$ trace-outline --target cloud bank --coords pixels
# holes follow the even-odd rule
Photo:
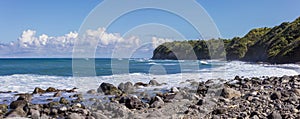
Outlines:
[[[0,57],[5,58],[11,58],[34,57],[46,58],[59,57],[64,57],[68,58],[72,56],[73,47],[76,39],[81,38],[85,39],[88,42],[92,44],[97,43],[96,57],[110,57],[113,52],[117,50],[121,51],[125,49],[128,50],[139,50],[138,53],[133,56],[138,57],[148,57],[146,56],[142,56],[146,54],[150,55],[155,48],[156,47],[164,42],[171,41],[170,39],[166,39],[154,37],[152,37],[152,42],[150,39],[149,44],[145,45],[140,43],[141,39],[136,36],[132,36],[124,38],[118,33],[108,33],[105,28],[99,28],[95,30],[88,30],[81,36],[76,32],[70,32],[62,36],[49,36],[44,34],[37,36],[37,31],[31,30],[25,30],[17,40],[9,43],[0,43]],[[141,54],[141,56],[138,55]]]

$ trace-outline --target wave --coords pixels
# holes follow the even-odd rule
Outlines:
[[[185,80],[193,80],[197,81],[220,78],[225,79],[231,79],[238,75],[238,76],[249,77],[275,76],[292,75],[298,75],[299,73],[300,66],[295,64],[281,65],[273,65],[253,64],[235,61],[231,62],[226,62],[223,66],[214,68],[204,69],[199,70],[192,73],[182,73],[172,74],[158,75],[142,73],[120,74],[106,76],[86,77],[57,76],[40,75],[26,74],[17,74],[5,76],[0,76],[1,91],[9,91],[28,92],[32,92],[36,86],[45,89],[51,87],[62,89],[70,89],[74,87],[78,87],[80,91],[86,91],[90,89],[97,89],[102,82],[108,82],[117,85],[122,82],[126,82],[129,81],[134,83],[137,82],[141,82],[148,83],[150,79],[154,79],[161,83],[167,83],[167,85],[163,85],[162,88],[169,88],[175,86],[182,86],[189,85]]]

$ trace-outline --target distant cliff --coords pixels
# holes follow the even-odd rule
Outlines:
[[[165,43],[159,46],[154,50],[152,59],[208,59],[222,57],[226,56],[227,60],[238,60],[254,62],[259,62],[282,63],[293,63],[300,62],[300,17],[292,22],[285,22],[278,26],[271,28],[259,28],[250,30],[243,38],[237,37],[232,39],[204,40],[177,41]],[[224,42],[219,44],[218,41]],[[214,45],[206,45],[212,43]],[[212,50],[214,52],[208,52]],[[227,51],[225,52],[221,51]]]

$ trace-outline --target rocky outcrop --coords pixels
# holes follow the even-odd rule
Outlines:
[[[300,62],[300,17],[294,21],[290,23],[286,22],[272,28],[259,28],[253,29],[243,37],[236,37],[232,39],[204,40],[177,41],[173,42],[168,42],[163,44],[159,46],[154,50],[152,59],[171,59],[175,60],[180,59],[187,60],[208,59],[222,57],[226,56],[227,60],[239,60],[253,62],[258,62],[281,63],[295,63]],[[216,43],[217,40],[223,43]]]

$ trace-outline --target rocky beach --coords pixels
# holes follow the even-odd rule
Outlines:
[[[57,89],[50,87],[46,89],[35,88],[32,93],[4,92],[0,93],[10,95],[12,97],[1,97],[0,114],[0,118],[7,118],[18,117],[38,119],[58,118],[81,119],[98,119],[121,118],[162,118],[187,119],[210,118],[214,119],[227,118],[236,118],[240,119],[245,118],[257,119],[262,118],[271,119],[294,118],[300,118],[300,75],[294,76],[272,77],[250,78],[236,77],[231,80],[224,80],[220,79],[208,80],[204,82],[198,82],[194,80],[185,80],[191,85],[184,87],[173,87],[169,89],[153,88],[147,90],[143,87],[155,87],[167,84],[159,83],[154,79],[146,83],[142,82],[137,82],[133,84],[132,82],[122,83],[117,86],[107,83],[100,83],[98,89],[92,89],[84,93],[77,92],[77,88],[65,89]]]

